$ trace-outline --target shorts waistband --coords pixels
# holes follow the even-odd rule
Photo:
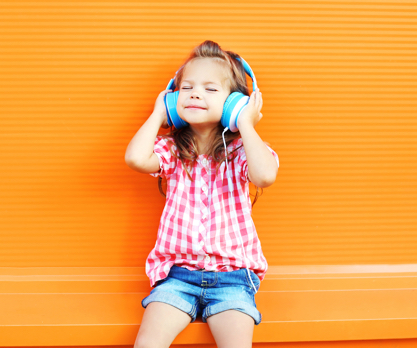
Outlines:
[[[194,271],[203,272],[213,272],[213,273],[217,271],[213,270],[207,270],[204,268],[200,269],[198,269]],[[180,269],[184,269],[188,271],[189,270],[185,267],[182,267],[177,265],[173,265],[172,268]]]

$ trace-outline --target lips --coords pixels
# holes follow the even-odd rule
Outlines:
[[[190,105],[185,107],[188,109],[199,109],[204,110],[206,109],[202,107],[197,105]]]

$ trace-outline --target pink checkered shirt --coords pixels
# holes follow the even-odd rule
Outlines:
[[[155,246],[148,256],[146,263],[146,272],[153,287],[157,281],[165,278],[174,264],[192,270],[202,269],[219,272],[232,271],[247,267],[255,272],[261,280],[264,278],[268,265],[262,251],[260,242],[251,215],[252,208],[249,193],[248,167],[242,139],[236,139],[227,146],[228,153],[240,146],[236,152],[236,157],[228,162],[228,170],[233,183],[234,205],[230,197],[226,174],[226,162],[222,163],[216,176],[216,162],[210,157],[204,154],[199,156],[190,174],[194,181],[190,180],[180,161],[171,154],[166,139],[157,136],[154,146],[154,153],[159,157],[160,171],[149,175],[167,179],[166,203],[161,217]],[[268,148],[275,158],[279,167],[279,157],[269,146]],[[246,259],[242,250],[241,239],[245,249]],[[178,154],[175,144],[172,149]],[[242,239],[237,236],[240,232]]]

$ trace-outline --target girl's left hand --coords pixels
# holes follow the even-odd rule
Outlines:
[[[247,106],[239,116],[237,121],[237,125],[240,130],[241,125],[246,124],[251,124],[254,128],[259,121],[260,121],[263,116],[261,112],[260,113],[263,103],[262,94],[258,88],[252,92]]]

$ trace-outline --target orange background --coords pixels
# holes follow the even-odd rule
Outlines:
[[[195,46],[207,39],[216,40],[223,48],[239,53],[252,67],[263,95],[263,118],[256,128],[263,140],[268,142],[280,158],[279,174],[274,185],[266,189],[254,207],[253,216],[269,265],[417,264],[417,132],[416,103],[417,7],[414,1],[389,2],[383,1],[237,1],[180,1],[126,2],[81,1],[63,2],[8,1],[0,3],[0,266],[5,267],[142,267],[154,243],[164,200],[157,190],[157,179],[133,171],[124,163],[124,154],[129,141],[151,113],[156,97]]]

